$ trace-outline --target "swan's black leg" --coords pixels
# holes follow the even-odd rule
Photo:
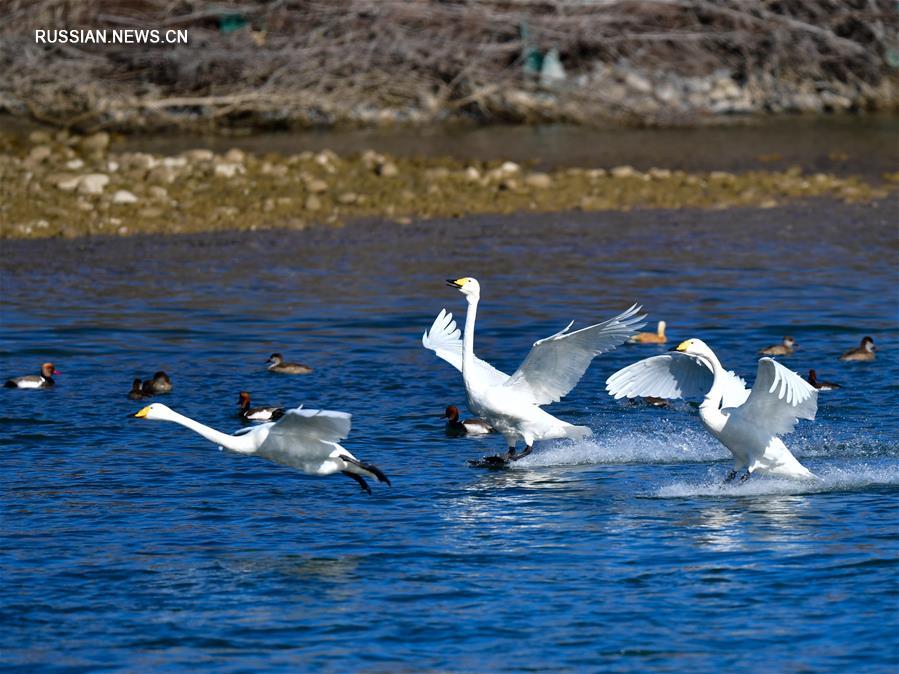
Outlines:
[[[724,481],[724,483],[729,483],[733,481],[736,477],[737,476],[737,472],[736,470],[732,470],[727,476]]]
[[[745,474],[741,476],[740,481],[741,484],[746,482],[750,479],[751,474],[749,470],[747,470]]]
[[[508,451],[504,454],[498,454],[490,456],[485,456],[478,460],[473,460],[469,461],[469,465],[475,467],[484,467],[494,469],[503,468],[508,466],[510,461],[517,459],[515,447],[510,447]]]
[[[357,482],[360,486],[363,491],[371,495],[372,491],[363,477],[355,473],[347,471],[340,471],[345,475],[351,478]]]
[[[375,475],[378,480],[389,485],[391,484],[389,478],[378,468],[372,464],[366,463],[347,456],[341,456],[342,459],[347,462],[357,466]]]
[[[528,455],[532,452],[532,446],[526,446],[521,453],[516,455],[513,449],[509,459],[513,461],[516,461]]]

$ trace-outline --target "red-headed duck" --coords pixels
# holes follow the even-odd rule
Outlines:
[[[238,404],[240,408],[239,415],[241,419],[248,422],[257,421],[273,421],[281,418],[284,414],[284,408],[273,406],[250,407],[250,394],[242,390],[239,394]]]
[[[460,412],[456,406],[451,405],[447,407],[443,416],[447,419],[446,428],[447,434],[455,436],[464,435],[482,435],[494,432],[493,426],[481,419],[473,419],[459,420]]]
[[[56,370],[53,363],[42,363],[40,375],[28,375],[12,378],[6,381],[4,385],[8,388],[21,388],[26,389],[49,388],[56,384],[52,376],[61,374]]]
[[[808,373],[807,381],[816,389],[825,391],[839,389],[841,385],[832,382],[822,381],[818,381],[815,369],[810,369]]]

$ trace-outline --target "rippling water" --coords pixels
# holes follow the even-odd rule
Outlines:
[[[476,218],[407,226],[366,222],[339,230],[134,239],[3,243],[0,375],[25,374],[49,359],[63,372],[54,391],[0,391],[2,398],[2,652],[6,667],[25,670],[356,671],[894,671],[897,666],[899,494],[897,204],[875,207],[816,204],[783,209]],[[465,300],[443,278],[476,275],[483,287],[477,346],[480,355],[511,372],[533,342],[565,325],[605,319],[639,299],[655,320],[666,319],[673,342],[699,335],[715,348],[725,365],[752,379],[757,349],[792,333],[802,347],[787,364],[845,385],[821,396],[817,422],[802,422],[786,444],[823,480],[810,484],[754,476],[746,485],[722,486],[729,454],[704,432],[689,404],[660,409],[616,403],[603,393],[603,381],[613,371],[662,347],[623,347],[596,360],[580,385],[551,412],[596,431],[590,442],[545,444],[509,471],[487,472],[467,467],[465,460],[502,449],[502,439],[447,439],[439,415],[447,403],[465,403],[460,375],[419,346],[420,334],[442,307],[462,314]],[[234,429],[237,391],[250,390],[256,402],[339,409],[355,415],[348,449],[384,468],[394,482],[366,497],[346,478],[313,479],[261,460],[225,453],[180,426],[126,419],[140,405],[125,399],[132,378],[160,369],[171,373],[175,391],[159,400],[223,430]],[[273,350],[316,367],[309,377],[281,377],[265,372],[263,362]],[[880,347],[875,364],[841,364],[836,356],[871,333]]]

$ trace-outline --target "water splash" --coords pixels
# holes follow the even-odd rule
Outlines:
[[[702,429],[674,428],[669,423],[661,422],[655,431],[629,431],[613,432],[582,441],[554,443],[538,449],[530,456],[514,465],[524,468],[611,463],[689,463],[726,460],[730,458],[729,451]]]
[[[736,482],[725,484],[721,474],[708,473],[702,481],[678,481],[664,485],[648,496],[652,498],[686,498],[700,496],[725,497],[741,497],[771,495],[793,495],[836,492],[847,492],[862,491],[874,487],[899,486],[899,466],[892,464],[877,464],[862,463],[811,468],[818,478],[813,480],[798,480],[755,475],[745,483]]]

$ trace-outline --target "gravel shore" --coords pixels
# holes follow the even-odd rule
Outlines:
[[[713,172],[690,173],[658,166],[642,172],[630,166],[603,166],[539,171],[511,161],[465,161],[441,158],[416,159],[390,156],[370,151],[342,157],[331,151],[259,156],[235,148],[221,154],[198,148],[171,155],[110,151],[110,136],[104,132],[83,136],[37,130],[26,137],[0,135],[0,237],[7,239],[271,229],[300,229],[315,225],[335,226],[359,218],[379,217],[407,223],[412,220],[489,213],[625,210],[644,208],[687,208],[772,207],[802,198],[825,197],[852,203],[877,202],[899,188],[899,173],[885,174],[882,180],[822,173],[806,174],[798,165],[783,171]]]

